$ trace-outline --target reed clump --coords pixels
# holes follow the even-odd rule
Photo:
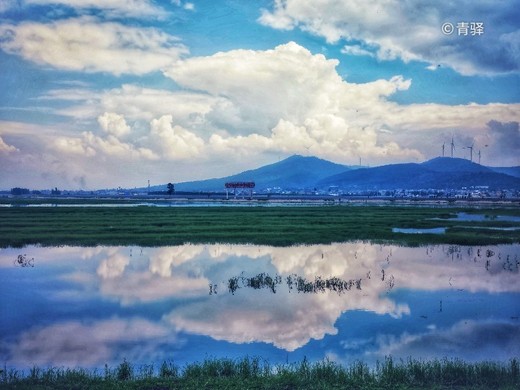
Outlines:
[[[136,367],[125,360],[114,368],[105,367],[103,371],[95,370],[60,368],[45,369],[34,367],[27,372],[4,368],[0,373],[0,389],[153,389],[157,390],[176,389],[334,389],[483,389],[518,389],[520,385],[520,361],[516,357],[507,362],[482,362],[472,363],[457,359],[418,360],[411,358],[404,360],[388,357],[371,368],[364,362],[358,361],[346,366],[327,360],[312,362],[305,358],[300,363],[272,364],[258,357],[247,357],[240,359],[218,358],[210,358],[180,367],[171,362],[164,362],[157,367],[150,365]]]

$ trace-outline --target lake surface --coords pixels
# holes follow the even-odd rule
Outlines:
[[[447,228],[441,227],[437,228],[427,228],[423,229],[411,228],[392,228],[392,232],[396,233],[415,234],[445,234]]]
[[[516,216],[506,215],[495,215],[491,216],[483,214],[471,214],[463,212],[458,212],[455,218],[449,218],[445,219],[439,218],[434,218],[434,219],[450,221],[462,221],[479,222],[490,221],[511,222],[520,222],[520,217]]]
[[[28,369],[33,365],[102,368],[105,363],[114,366],[126,359],[136,365],[153,363],[157,366],[166,359],[181,365],[211,357],[229,357],[260,356],[274,363],[299,361],[305,357],[312,361],[327,358],[342,363],[362,360],[370,364],[389,355],[398,358],[461,358],[468,361],[503,360],[520,356],[520,245],[507,245],[474,247],[441,245],[413,248],[357,242],[328,245],[281,247],[239,245],[190,245],[154,248],[126,247],[35,247],[0,249],[0,359],[9,367]]]

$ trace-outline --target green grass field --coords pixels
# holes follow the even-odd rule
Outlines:
[[[520,242],[520,230],[496,230],[491,228],[520,227],[520,222],[497,221],[492,219],[480,222],[469,222],[438,220],[454,217],[458,211],[491,216],[499,215],[520,216],[520,208],[503,209],[441,208],[402,206],[337,206],[303,207],[77,207],[0,207],[0,247],[19,247],[31,244],[39,244],[45,246],[64,245],[92,246],[97,245],[132,245],[151,246],[178,245],[186,243],[244,243],[280,246],[299,244],[322,244],[360,240],[415,245],[440,243],[470,245],[481,245]],[[407,228],[424,228],[447,227],[446,234],[414,234],[392,233],[392,227]]]
[[[364,389],[518,389],[520,385],[520,366],[517,358],[505,363],[486,362],[468,363],[458,360],[442,360],[420,361],[411,359],[404,361],[387,358],[370,369],[365,363],[357,362],[346,367],[330,361],[311,363],[306,360],[292,364],[272,365],[258,358],[244,358],[239,360],[225,359],[208,359],[203,362],[188,364],[182,369],[170,362],[165,362],[159,367],[147,366],[135,367],[125,360],[116,368],[105,367],[102,371],[58,368],[42,369],[35,367],[24,373],[14,370],[3,370],[0,376],[0,388],[13,389],[181,389]]]

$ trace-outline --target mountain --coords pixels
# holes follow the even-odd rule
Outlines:
[[[520,178],[520,166],[515,166],[517,167],[490,167],[490,169],[496,172],[501,173]]]
[[[326,177],[347,171],[352,168],[314,157],[307,157],[298,155],[295,155],[276,163],[268,165],[255,169],[242,172],[235,175],[220,178],[174,184],[176,191],[224,191],[226,182],[241,181],[254,181],[256,185],[255,190],[260,191],[268,188],[279,187],[286,189],[292,189],[313,188],[316,182],[321,180]]]
[[[418,182],[423,182],[431,172],[417,164],[410,163],[406,164],[398,164],[388,165],[372,168],[362,168],[354,171],[346,172],[328,177],[317,182],[317,186],[321,188],[335,186],[344,189],[358,190],[375,189],[415,188]]]
[[[492,189],[496,188],[505,189],[520,189],[520,167],[498,168],[484,166],[461,158],[438,157],[422,163],[408,163],[387,165],[371,168],[350,167],[314,157],[307,157],[295,155],[279,162],[225,177],[191,182],[175,183],[175,191],[214,192],[224,192],[226,182],[241,181],[254,181],[256,185],[255,190],[261,192],[271,188],[278,187],[285,190],[311,189],[316,188],[327,191],[331,187],[338,187],[343,190],[418,189],[459,189],[463,187],[482,186],[487,186]],[[152,187],[151,191],[166,191],[166,184]]]
[[[345,172],[325,178],[317,182],[316,186],[322,188],[336,186],[342,189],[353,190],[406,189],[459,189],[463,187],[484,186],[491,188],[513,188],[520,189],[520,178],[497,172],[487,167],[463,159],[439,157],[420,164],[412,163],[387,165],[373,168],[368,168]]]
[[[480,172],[491,172],[493,171],[489,168],[481,165],[467,160],[459,158],[437,157],[422,163],[420,165],[429,169],[430,170],[438,172],[471,172],[475,173]]]

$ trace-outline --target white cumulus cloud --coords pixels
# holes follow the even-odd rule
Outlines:
[[[360,41],[377,49],[377,58],[384,60],[399,58],[404,61],[417,60],[446,65],[465,75],[516,72],[520,71],[520,63],[518,45],[513,37],[518,34],[518,24],[513,22],[518,16],[518,2],[503,3],[499,6],[495,3],[487,1],[432,2],[410,1],[404,2],[396,0],[381,1],[375,0],[366,1],[316,0],[276,0],[271,9],[264,9],[259,19],[260,23],[277,29],[288,30],[296,28],[323,37],[331,44],[343,40],[350,42]],[[459,36],[456,30],[451,36],[442,33],[441,27],[446,21],[455,26],[461,22],[473,23],[482,21],[484,30],[481,35]],[[355,49],[345,49],[353,54]]]
[[[164,156],[171,159],[184,159],[198,156],[202,151],[205,141],[193,133],[179,126],[172,123],[173,119],[171,115],[165,115],[157,119],[152,120],[150,124],[150,134],[152,141],[157,143],[161,149]]]
[[[18,149],[15,147],[6,143],[2,138],[1,136],[0,139],[0,154],[6,154],[17,151]]]
[[[266,51],[236,50],[221,52],[209,57],[195,57],[178,62],[165,73],[185,88],[210,94],[225,101],[213,106],[213,110],[205,115],[205,119],[226,129],[227,133],[216,133],[210,139],[210,144],[216,152],[234,152],[239,154],[245,150],[267,150],[287,152],[300,152],[311,147],[314,155],[337,159],[359,154],[379,157],[386,153],[388,157],[421,157],[417,150],[399,148],[397,144],[382,144],[377,136],[377,128],[383,124],[372,119],[373,113],[386,112],[391,106],[385,98],[400,90],[406,90],[410,85],[410,81],[397,76],[389,80],[380,80],[366,84],[353,84],[345,82],[336,72],[337,60],[329,60],[319,53],[315,55],[300,45],[291,42]]]
[[[130,126],[126,122],[124,116],[113,113],[105,112],[104,114],[98,117],[98,122],[104,131],[117,137],[121,137],[127,135],[131,130]]]
[[[105,72],[117,75],[126,74],[135,74],[140,75],[159,70],[165,68],[182,55],[187,53],[186,47],[180,43],[178,39],[172,36],[153,28],[143,28],[131,27],[113,22],[102,23],[91,17],[81,17],[72,19],[61,20],[50,23],[25,22],[15,25],[6,24],[0,27],[0,47],[8,53],[19,55],[25,59],[39,64],[50,65],[60,69],[76,71],[97,72]]]

